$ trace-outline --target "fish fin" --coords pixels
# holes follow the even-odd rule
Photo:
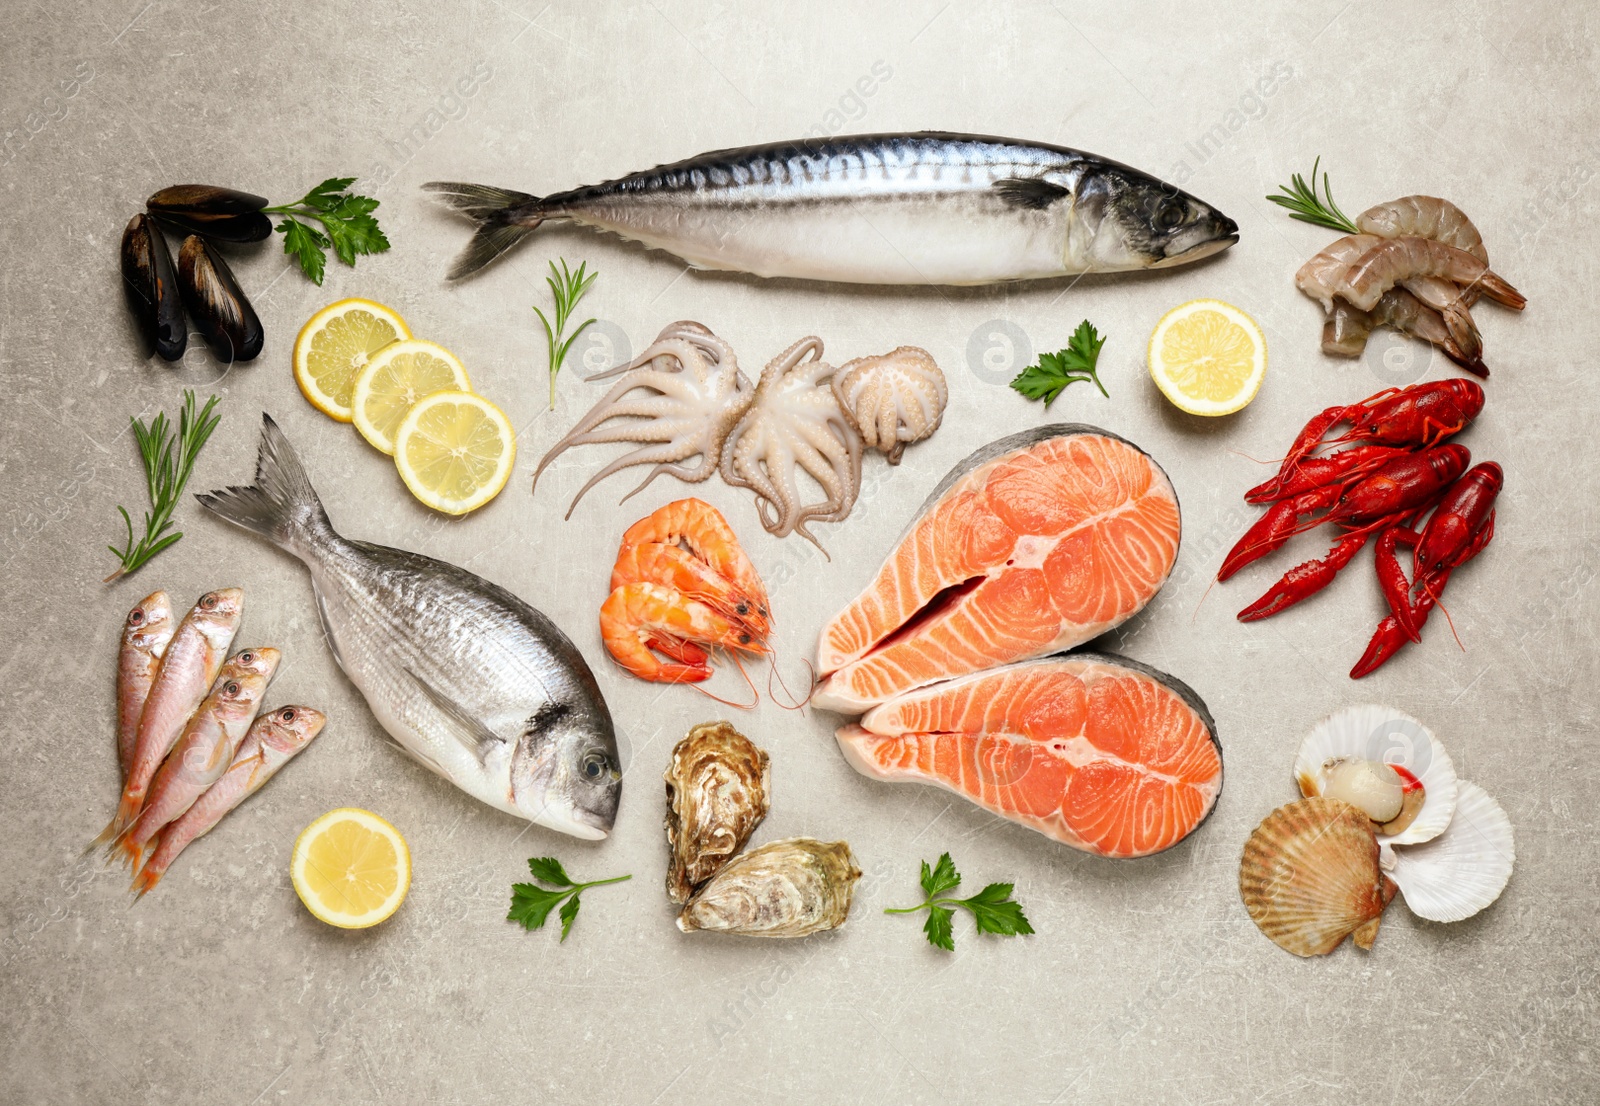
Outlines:
[[[994,182],[992,187],[1007,205],[1018,208],[1038,210],[1046,208],[1057,201],[1071,195],[1070,189],[1043,179],[1006,178]]]
[[[540,202],[538,197],[516,191],[469,183],[436,181],[424,184],[423,188],[439,197],[445,204],[474,220],[478,225],[472,239],[455,261],[447,275],[449,281],[460,280],[480,270],[509,250],[540,225],[543,217],[529,217],[520,210]]]
[[[406,672],[419,686],[430,701],[454,723],[454,735],[483,763],[492,750],[503,743],[504,739],[490,729],[447,694],[435,688],[410,668],[405,668]]]
[[[315,604],[326,643],[341,671],[348,672],[331,626],[325,603],[320,589],[313,579],[313,588]]]
[[[298,555],[318,542],[335,536],[328,517],[292,446],[274,420],[264,412],[262,435],[258,453],[256,484],[245,487],[232,486],[195,496],[203,507],[227,521],[257,534]]]

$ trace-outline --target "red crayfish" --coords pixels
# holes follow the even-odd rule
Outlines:
[[[1230,551],[1217,574],[1219,582],[1284,545],[1293,536],[1328,521],[1345,531],[1326,556],[1291,568],[1266,594],[1238,614],[1240,621],[1253,621],[1276,614],[1325,588],[1375,534],[1379,534],[1377,556],[1378,580],[1391,609],[1352,675],[1357,678],[1379,667],[1408,640],[1414,641],[1452,571],[1485,547],[1493,534],[1493,502],[1504,480],[1498,464],[1483,464],[1467,472],[1471,454],[1463,445],[1439,443],[1463,429],[1482,409],[1485,394],[1476,382],[1458,379],[1386,390],[1353,405],[1327,408],[1303,428],[1275,476],[1245,494],[1248,501],[1271,506]],[[1414,548],[1413,580],[1407,580],[1395,553],[1400,544]],[[1316,451],[1329,444],[1349,446],[1319,457]],[[1347,432],[1324,441],[1329,431],[1347,423]],[[1421,533],[1412,528],[1431,510],[1432,514]]]

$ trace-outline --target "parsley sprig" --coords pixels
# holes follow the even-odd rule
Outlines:
[[[1037,363],[1026,367],[1009,385],[1028,399],[1043,399],[1047,407],[1070,384],[1080,381],[1090,381],[1109,399],[1108,394],[1097,376],[1097,359],[1106,339],[1087,320],[1083,320],[1076,329],[1066,348],[1055,353],[1042,354]]]
[[[939,896],[958,887],[961,880],[949,853],[945,851],[931,869],[926,861],[922,862],[920,882],[926,896],[925,902],[913,907],[884,909],[886,914],[909,914],[925,909],[929,912],[923,929],[930,944],[948,951],[954,951],[953,927],[954,907],[960,907],[972,914],[978,931],[1008,936],[1035,933],[1019,904],[1011,899],[1014,885],[1010,883],[991,883],[969,898],[961,899]]]
[[[554,299],[554,324],[536,304],[533,308],[542,322],[547,336],[550,398],[550,409],[554,410],[556,398],[556,377],[572,344],[585,328],[597,320],[591,318],[582,323],[563,342],[563,335],[568,319],[579,301],[597,277],[598,273],[586,273],[586,262],[581,263],[575,274],[571,270],[563,257],[558,270],[556,262],[549,262],[551,275],[546,278]]]
[[[284,215],[275,230],[285,235],[284,252],[296,258],[306,276],[319,286],[323,283],[327,248],[331,247],[342,262],[353,267],[357,255],[384,252],[391,246],[372,213],[379,205],[379,200],[347,191],[357,178],[328,178],[295,203],[266,207],[264,213]],[[306,220],[313,220],[321,224],[320,230]]]
[[[1279,194],[1267,195],[1266,199],[1289,210],[1291,218],[1348,234],[1358,233],[1357,225],[1337,206],[1332,195],[1327,173],[1322,174],[1321,195],[1318,190],[1317,171],[1321,161],[1319,156],[1314,162],[1309,187],[1301,174],[1293,174],[1290,186],[1280,186]]]
[[[588,882],[576,882],[569,877],[558,860],[552,857],[529,858],[528,864],[534,878],[542,883],[551,884],[554,889],[528,883],[514,883],[511,906],[507,919],[521,924],[530,931],[543,927],[551,910],[560,904],[561,938],[564,942],[580,909],[580,893],[587,888],[631,880],[631,874]]]
[[[197,414],[194,391],[184,390],[176,435],[164,412],[159,412],[148,426],[139,418],[131,418],[132,428],[144,468],[151,507],[144,516],[144,535],[136,544],[130,515],[125,508],[117,506],[127,528],[125,548],[108,545],[108,549],[120,560],[120,567],[104,580],[110,582],[135,571],[152,558],[181,539],[183,532],[171,532],[171,515],[182,495],[198,455],[221,418],[211,412],[220,400],[214,394]]]

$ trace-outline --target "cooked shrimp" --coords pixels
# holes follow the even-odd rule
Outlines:
[[[1357,227],[1364,233],[1389,238],[1412,236],[1431,239],[1471,254],[1487,266],[1488,258],[1481,236],[1474,224],[1458,207],[1444,199],[1422,195],[1412,195],[1377,205],[1361,213],[1355,220]]]
[[[1369,250],[1383,241],[1381,236],[1370,234],[1358,234],[1341,237],[1302,265],[1295,275],[1296,286],[1305,294],[1319,301],[1327,312],[1334,312],[1335,301],[1349,268]]]
[[[1341,287],[1335,289],[1336,294],[1363,310],[1372,310],[1384,293],[1399,283],[1425,277],[1438,277],[1464,287],[1476,287],[1485,295],[1519,311],[1526,305],[1525,297],[1470,253],[1431,239],[1410,236],[1382,240],[1359,258],[1348,271]]]
[[[641,581],[615,589],[602,606],[599,619],[603,643],[617,662],[634,675],[653,682],[699,682],[711,676],[705,645],[716,645],[757,653],[766,652],[765,647],[753,641],[748,632],[728,621],[707,605],[667,587]],[[663,663],[654,653],[664,654],[677,663]]]
[[[645,542],[637,545],[623,545],[613,570],[610,586],[614,590],[632,583],[647,582],[670,588],[711,607],[730,621],[749,631],[754,640],[763,641],[770,631],[770,624],[738,588],[699,559],[679,546],[656,542]]]
[[[754,613],[756,619],[765,624],[770,616],[768,597],[763,583],[724,516],[708,503],[693,497],[671,502],[630,527],[622,538],[622,550],[646,543],[659,543],[671,546],[681,545],[726,582],[735,605],[744,604]]]

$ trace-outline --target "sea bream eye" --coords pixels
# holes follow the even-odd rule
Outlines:
[[[586,757],[582,765],[582,770],[586,778],[593,780],[599,779],[604,773],[606,766],[605,758],[598,754],[592,754]]]

